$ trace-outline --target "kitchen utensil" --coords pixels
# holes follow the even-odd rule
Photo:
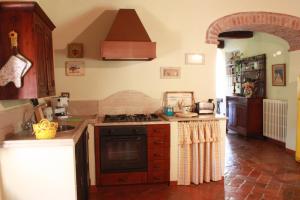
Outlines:
[[[43,104],[39,105],[35,107],[34,106],[34,111],[36,119],[37,122],[45,118],[44,116],[43,109],[47,107],[47,104]]]
[[[18,34],[14,31],[10,31],[12,32],[9,32],[9,37],[11,42],[12,54],[4,66],[3,65],[0,71],[0,86],[4,86],[10,82],[13,82],[17,88],[21,88],[21,77],[23,77],[30,68],[32,64],[31,63],[30,61],[18,52],[18,45],[17,38]]]

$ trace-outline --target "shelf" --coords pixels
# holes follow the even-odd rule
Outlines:
[[[262,69],[254,69],[250,70],[244,70],[241,72],[255,72],[262,71]]]

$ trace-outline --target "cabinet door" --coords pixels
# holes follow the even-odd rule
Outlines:
[[[36,62],[35,64],[37,69],[37,73],[38,79],[37,77],[38,91],[38,96],[42,97],[44,96],[48,96],[47,74],[47,62],[46,51],[47,47],[46,45],[45,28],[43,22],[37,17],[35,17],[34,32],[35,37],[36,53]]]
[[[55,87],[54,72],[53,55],[52,35],[52,33],[48,28],[45,32],[45,39],[46,45],[44,46],[48,47],[45,49],[46,55],[45,55],[46,57],[47,79],[48,95],[53,96],[51,95],[55,95]]]
[[[236,127],[237,125],[237,105],[236,103],[232,101],[228,101],[227,104],[227,113],[228,121],[228,125],[229,129],[231,127]]]
[[[236,123],[237,121],[237,126],[241,127],[246,129],[247,127],[247,105],[238,105],[236,110],[237,118]]]
[[[85,129],[75,146],[75,150],[76,168],[76,175],[77,195],[77,200],[84,200],[88,199],[88,157],[87,150],[88,152],[86,133],[86,129]]]
[[[37,62],[38,82],[38,92],[40,97],[46,96],[55,95],[54,69],[53,62],[53,57],[52,36],[52,32],[40,18],[35,15],[35,26],[34,26],[36,42],[36,52],[37,56],[36,58]]]

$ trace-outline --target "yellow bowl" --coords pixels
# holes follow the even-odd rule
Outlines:
[[[36,139],[50,139],[55,137],[57,128],[58,127],[58,123],[56,122],[51,122],[46,119],[42,119],[39,123],[35,124],[33,124],[33,129],[36,136]]]
[[[51,139],[55,137],[56,133],[56,129],[45,129],[47,130],[42,130],[35,132],[36,138],[37,139]]]

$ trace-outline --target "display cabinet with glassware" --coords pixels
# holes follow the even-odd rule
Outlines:
[[[232,68],[232,73],[235,78],[235,83],[239,88],[240,90],[235,91],[235,87],[233,90],[233,96],[226,96],[226,111],[228,119],[227,128],[228,129],[235,131],[243,135],[248,136],[262,137],[263,123],[262,124],[263,106],[263,98],[266,98],[266,54],[249,57],[238,60],[236,60],[234,65]]]

